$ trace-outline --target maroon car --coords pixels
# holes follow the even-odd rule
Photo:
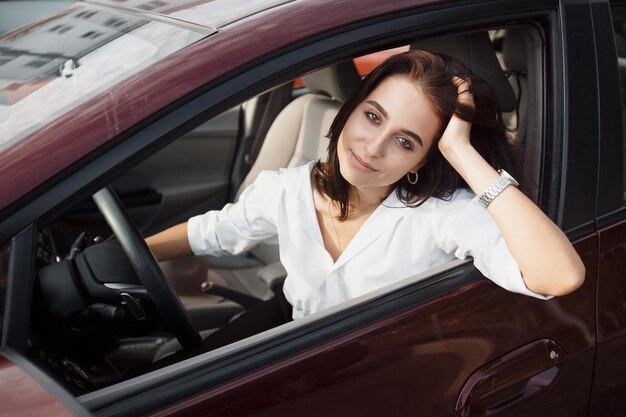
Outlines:
[[[0,364],[0,416],[42,415],[399,416],[622,416],[626,406],[626,179],[622,105],[626,83],[626,2],[599,0],[456,0],[219,0],[187,1],[112,0],[80,3],[0,38],[0,310],[3,325]],[[312,315],[209,352],[197,350],[203,339],[259,300],[271,298],[285,274],[272,242],[235,257],[210,259],[195,257],[158,264],[142,238],[235,199],[260,170],[294,166],[325,157],[327,129],[338,109],[361,79],[354,60],[375,53],[387,56],[393,48],[429,50],[457,57],[486,79],[499,98],[502,118],[515,143],[526,193],[566,232],[583,260],[587,271],[584,285],[569,295],[543,301],[505,291],[482,276],[468,260],[457,260]]]

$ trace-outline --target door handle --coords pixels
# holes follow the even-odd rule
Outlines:
[[[516,349],[485,365],[473,373],[464,385],[457,400],[455,411],[456,417],[467,417],[490,416],[515,406],[549,387],[556,377],[560,370],[559,364],[566,358],[565,350],[557,343],[550,339],[541,339]]]

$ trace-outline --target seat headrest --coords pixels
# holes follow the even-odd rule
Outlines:
[[[470,34],[443,36],[416,41],[411,45],[410,50],[424,50],[430,52],[444,54],[458,59],[489,84],[499,99],[501,111],[506,112],[514,111],[517,106],[517,100],[513,89],[500,65],[491,41],[487,32],[478,32]]]
[[[524,31],[520,29],[508,29],[504,37],[502,51],[504,64],[508,70],[515,71],[526,71],[527,69],[526,40]]]
[[[345,102],[350,95],[357,89],[361,81],[361,78],[352,60],[347,60],[321,69],[302,77],[304,85],[311,91],[324,91],[334,98],[341,102]]]

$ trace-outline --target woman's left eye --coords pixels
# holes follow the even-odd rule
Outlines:
[[[413,143],[408,139],[400,136],[395,138],[397,139],[397,140],[400,145],[404,148],[408,150],[412,150],[413,148]]]
[[[374,113],[367,111],[366,110],[365,114],[368,119],[372,122],[376,124],[380,124],[380,121],[377,115]]]

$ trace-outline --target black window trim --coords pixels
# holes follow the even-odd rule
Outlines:
[[[599,71],[598,82],[598,94],[603,117],[599,132],[600,144],[600,160],[598,185],[597,225],[599,229],[607,227],[626,219],[626,202],[624,196],[626,184],[617,184],[611,180],[617,172],[622,172],[625,168],[624,153],[615,152],[616,143],[626,146],[623,132],[626,127],[622,126],[622,109],[614,106],[615,101],[621,103],[625,98],[620,97],[621,83],[626,83],[626,78],[621,80],[617,63],[617,54],[613,27],[608,28],[597,25],[603,29],[600,33],[596,33],[596,46]],[[592,7],[594,21],[602,22],[602,19],[612,18],[613,11],[616,10],[626,17],[626,2],[613,2],[593,2]],[[610,51],[615,52],[609,56]]]
[[[586,236],[595,231],[596,204],[597,200],[598,149],[597,138],[599,128],[598,109],[596,55],[590,2],[561,1],[559,5],[558,28],[563,34],[560,42],[551,42],[551,46],[559,47],[552,52],[554,59],[553,65],[560,77],[554,84],[552,94],[555,105],[554,114],[561,118],[559,134],[564,139],[556,143],[555,153],[560,154],[563,159],[559,170],[553,173],[559,176],[557,224],[561,226],[572,240]],[[559,36],[556,25],[552,31],[553,36]],[[589,65],[580,65],[581,60]],[[589,113],[589,108],[595,109]]]

